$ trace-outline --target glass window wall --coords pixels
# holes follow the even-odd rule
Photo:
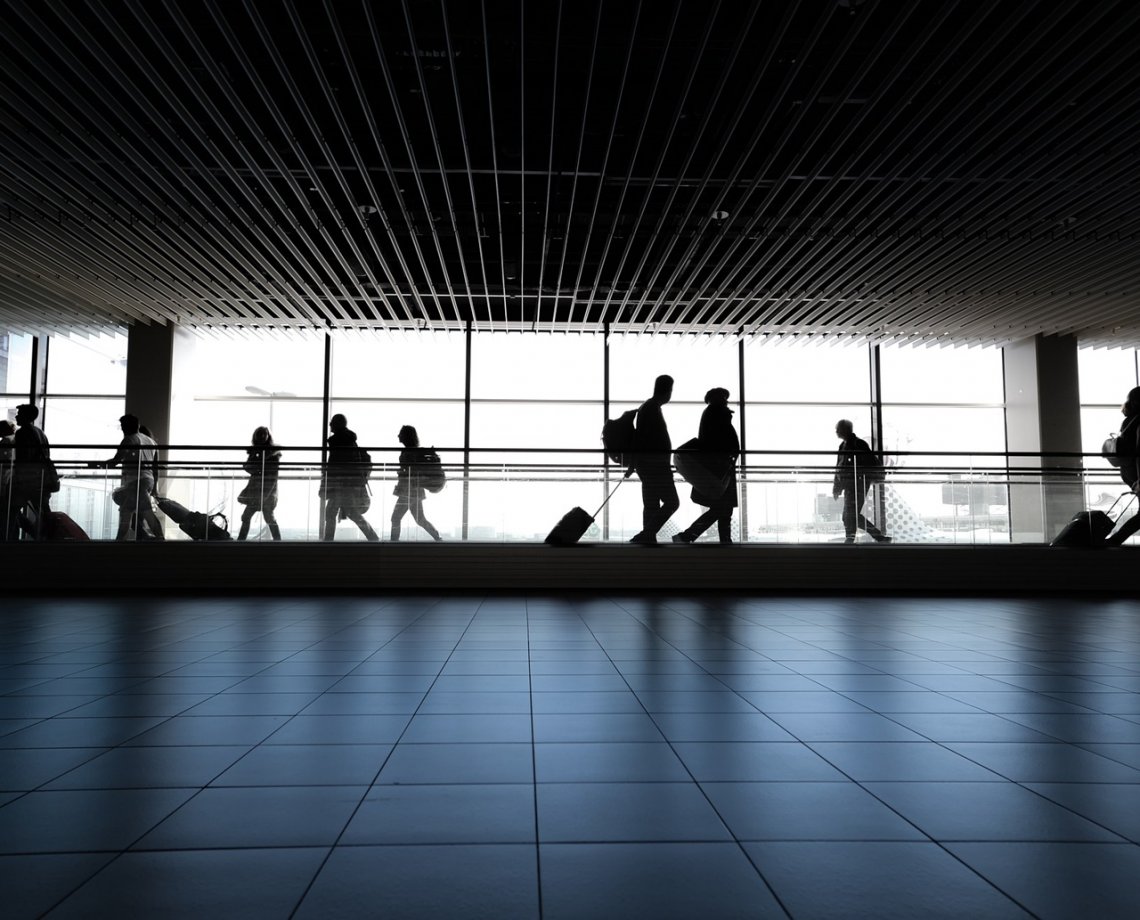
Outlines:
[[[1003,356],[1000,348],[889,346],[880,348],[880,361],[884,447],[895,463],[884,492],[888,525],[895,519],[895,530],[913,541],[958,542],[1009,542],[1009,505],[1004,456],[985,456],[1006,451]],[[948,452],[978,452],[971,456],[950,456]]]
[[[858,435],[870,441],[870,364],[868,347],[862,345],[770,343],[748,344],[744,353],[747,404],[745,410],[748,463],[747,481],[742,491],[750,542],[812,542],[843,539],[839,505],[832,497],[832,473],[838,441],[834,432],[838,419],[850,419]]]
[[[600,503],[601,428],[604,422],[604,338],[598,334],[571,334],[476,332],[472,338],[471,371],[471,480],[468,509],[471,539],[540,540],[570,507]]]
[[[321,426],[324,388],[324,335],[276,336],[230,333],[225,336],[200,335],[180,330],[175,333],[170,430],[171,443],[181,448],[171,453],[171,469],[164,489],[169,496],[195,511],[225,513],[234,530],[244,508],[235,500],[249,478],[240,465],[247,459],[242,447],[251,443],[252,433],[258,426],[267,426],[283,453],[276,513],[284,539],[316,539]],[[168,537],[184,538],[177,528],[167,527]],[[266,538],[268,534],[254,530],[252,538]]]
[[[377,532],[385,536],[396,499],[394,493],[400,445],[396,435],[405,424],[416,428],[422,447],[435,446],[452,479],[439,494],[426,496],[424,510],[445,539],[459,539],[462,535],[463,511],[462,465],[464,442],[464,404],[466,384],[466,340],[462,332],[421,331],[417,332],[336,333],[332,340],[330,391],[330,414],[343,413],[361,445],[369,448],[375,468],[371,484],[371,507],[367,515]],[[404,519],[402,540],[429,539],[408,516]],[[364,539],[357,529],[348,524],[338,530],[338,539]]]

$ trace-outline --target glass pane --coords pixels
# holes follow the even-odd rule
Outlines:
[[[125,410],[124,399],[81,399],[46,397],[43,402],[38,422],[53,445],[53,458],[58,462],[106,459],[113,455],[123,436],[118,422]],[[96,445],[88,448],[63,448],[68,444]]]
[[[331,395],[335,397],[430,398],[463,399],[465,391],[466,344],[463,332],[420,331],[405,333],[355,335],[335,334],[332,345]]]
[[[1118,433],[1125,419],[1119,409],[1083,406],[1081,412],[1082,452],[1099,454],[1104,440],[1111,435]],[[1109,467],[1107,460],[1097,460],[1093,458],[1087,458],[1086,463],[1090,468]]]
[[[610,336],[610,397],[614,400],[640,403],[652,395],[655,377],[667,373],[675,379],[673,405],[689,403],[702,406],[705,393],[713,387],[724,387],[730,391],[730,404],[739,398],[739,347],[736,338],[690,335],[615,335]]]
[[[52,336],[48,348],[48,366],[47,393],[84,395],[111,395],[126,394],[127,335],[113,335],[93,336],[89,338]]]
[[[600,435],[603,422],[602,404],[550,403],[473,403],[471,419],[471,448],[536,448],[583,449],[593,451],[588,454],[514,453],[506,452],[472,453],[472,462],[483,463],[589,464],[598,467],[603,461]]]
[[[1002,452],[1006,451],[1004,409],[929,407],[889,407],[884,407],[884,449],[888,451],[976,452]],[[899,466],[962,465],[989,466],[1002,465],[1002,458],[977,458],[974,462],[968,457],[902,457],[898,461]]]
[[[744,353],[747,394],[748,401],[765,402],[868,402],[870,398],[870,366],[867,346],[835,346],[780,343],[776,344],[748,344]]]
[[[835,434],[835,425],[842,417],[852,421],[856,434],[866,440],[870,440],[870,409],[865,405],[807,406],[780,406],[747,404],[746,409],[747,443],[750,454],[749,464],[776,465],[799,464],[811,466],[832,466],[839,442]],[[752,451],[775,451],[788,452],[787,456],[767,457],[750,455]],[[810,455],[815,451],[823,451],[823,455]]]
[[[1137,352],[1130,349],[1079,349],[1078,354],[1078,365],[1080,400],[1082,404],[1103,404],[1118,405],[1123,402],[1129,390],[1137,385]]]
[[[27,401],[31,382],[31,368],[32,336],[0,331],[0,393],[12,394],[20,397],[17,403]]]
[[[602,401],[604,393],[604,345],[602,336],[593,334],[567,335],[520,333],[475,333],[472,342],[471,390],[473,399],[588,399]]]
[[[204,396],[259,398],[322,397],[324,389],[324,339],[321,335],[257,336],[250,334],[227,333],[227,338],[216,338],[176,329],[174,343],[173,389],[175,406],[186,400]]]
[[[958,404],[987,403],[999,405],[1004,403],[1004,375],[1001,348],[882,346],[880,353],[883,401],[901,403],[935,403]]]
[[[389,459],[394,460],[401,447],[397,437],[400,428],[407,424],[416,428],[422,446],[438,448],[445,463],[460,462],[462,453],[464,434],[464,409],[462,400],[413,401],[393,400],[333,400],[330,412],[345,414],[349,428],[357,434],[359,445],[385,452],[392,452]],[[374,463],[388,462],[388,458],[374,453]]]

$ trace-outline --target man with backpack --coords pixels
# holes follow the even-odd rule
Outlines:
[[[644,402],[637,411],[634,441],[633,461],[627,470],[627,475],[636,470],[642,485],[643,513],[643,528],[629,541],[636,544],[656,545],[658,531],[679,507],[680,502],[673,478],[671,462],[671,441],[661,408],[670,401],[674,382],[670,375],[662,375],[656,378],[653,396]]]
[[[357,525],[368,541],[378,541],[379,537],[363,516],[370,506],[368,482],[371,471],[371,457],[358,446],[356,433],[348,428],[344,414],[336,414],[330,419],[329,426],[332,433],[326,440],[328,452],[319,493],[325,500],[324,521],[322,539],[329,542],[334,539],[338,520],[349,519]]]
[[[844,503],[842,517],[845,530],[845,544],[855,543],[856,527],[864,530],[878,543],[889,543],[892,539],[885,535],[863,515],[862,510],[869,486],[883,479],[883,461],[865,441],[855,435],[852,422],[842,418],[836,425],[835,434],[842,441],[837,457],[833,487],[833,496],[837,501],[842,494]]]

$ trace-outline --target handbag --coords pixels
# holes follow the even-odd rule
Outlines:
[[[684,480],[701,495],[713,500],[719,499],[726,492],[731,476],[731,468],[726,474],[719,474],[709,467],[708,463],[712,458],[709,453],[701,450],[701,445],[698,439],[691,439],[678,447],[673,456],[674,465]]]
[[[1101,456],[1108,461],[1111,466],[1118,468],[1121,466],[1121,460],[1118,451],[1118,444],[1119,434],[1114,434],[1106,438],[1102,445],[1101,452]]]

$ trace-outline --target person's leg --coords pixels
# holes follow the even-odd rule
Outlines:
[[[275,517],[275,508],[272,506],[262,508],[262,517],[270,532],[273,540],[278,541],[282,540],[280,529]]]
[[[732,523],[733,509],[731,505],[726,505],[720,509],[719,515],[717,519],[718,527],[718,536],[721,543],[732,543]]]
[[[401,533],[401,522],[409,508],[408,500],[406,496],[401,495],[398,499],[392,513],[391,520],[391,541],[395,542],[399,541]]]
[[[875,540],[880,542],[885,539],[884,534],[871,522],[865,517],[862,511],[867,495],[867,491],[866,487],[862,487],[857,490],[855,508],[857,525],[871,536]]]
[[[856,533],[857,513],[855,488],[852,486],[844,489],[843,493],[843,505],[842,518],[845,534],[845,542],[854,543]]]
[[[330,541],[334,540],[336,530],[339,505],[336,499],[330,498],[326,503],[324,515],[324,526],[321,540]]]
[[[718,518],[719,512],[714,507],[709,507],[683,531],[673,537],[673,542],[683,542],[687,543],[696,541]]]
[[[423,504],[422,499],[416,497],[412,499],[411,506],[412,515],[417,524],[429,534],[435,542],[439,542],[441,538],[437,529],[428,520],[423,510]]]
[[[671,471],[667,466],[661,481],[661,505],[658,515],[658,521],[655,533],[661,529],[664,525],[680,507],[680,500]]]
[[[246,506],[241,517],[240,527],[237,540],[242,541],[247,539],[253,516],[255,512],[251,507]]]
[[[679,507],[680,501],[673,479],[671,469],[666,463],[662,465],[646,469],[642,477],[643,489],[643,534],[654,537],[664,524]]]
[[[357,525],[368,541],[373,542],[378,541],[379,537],[361,512],[356,510],[346,512],[347,518]]]
[[[148,528],[151,535],[151,539],[160,540],[164,540],[163,526],[155,511],[148,491],[142,498],[144,502],[140,514],[142,523]]]
[[[119,511],[119,520],[117,533],[115,539],[118,541],[123,541],[127,539],[130,529],[132,517],[134,513],[133,509],[120,506]]]
[[[651,525],[659,505],[658,492],[650,470],[643,471],[639,469],[638,473],[641,484],[641,491],[643,506],[643,526],[640,535],[651,535],[656,532],[651,529]]]

